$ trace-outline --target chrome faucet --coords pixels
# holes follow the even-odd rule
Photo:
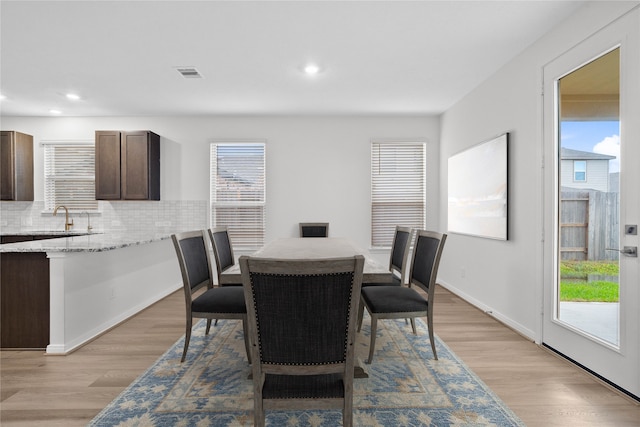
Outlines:
[[[56,206],[53,212],[53,216],[56,216],[59,208],[63,208],[65,211],[65,231],[69,231],[74,224],[72,218],[70,223],[69,221],[69,213],[67,207],[63,205],[58,205],[60,206]]]
[[[90,221],[90,215],[88,211],[81,212],[87,215],[87,222],[88,220],[87,227],[87,232],[90,233],[91,233],[92,227]]]

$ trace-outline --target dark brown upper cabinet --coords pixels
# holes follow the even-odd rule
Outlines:
[[[0,131],[0,200],[28,201],[34,201],[33,155],[33,136],[14,131]]]
[[[150,131],[95,131],[95,170],[96,200],[160,200],[160,136]]]

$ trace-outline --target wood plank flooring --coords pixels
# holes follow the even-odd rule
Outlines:
[[[46,356],[40,351],[0,351],[0,423],[1,427],[84,426],[184,334],[184,296],[178,291],[68,356]],[[606,386],[578,368],[527,340],[446,290],[437,288],[434,332],[529,426],[597,426],[636,427],[640,425],[640,405]]]

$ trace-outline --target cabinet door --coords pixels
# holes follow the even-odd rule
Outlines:
[[[14,142],[15,158],[14,157],[15,176],[16,182],[14,182],[15,190],[15,200],[26,201],[34,201],[34,182],[33,151],[33,136],[18,132],[13,132],[15,138]]]
[[[160,176],[159,172],[160,164],[160,137],[155,133],[148,131],[140,131],[136,132],[123,132],[122,141],[122,198],[126,200],[160,200]]]
[[[119,200],[121,197],[121,133],[118,131],[96,131],[95,136],[95,170],[96,200]]]
[[[14,191],[14,161],[13,163],[14,154],[12,140],[12,132],[1,131],[0,136],[0,200],[13,200],[15,196]]]
[[[34,196],[33,185],[33,136],[14,131],[1,131],[0,154],[0,200],[32,201]]]
[[[128,200],[145,200],[149,199],[149,155],[148,132],[124,132],[122,146],[122,198]]]
[[[45,349],[49,343],[50,315],[50,297],[49,286],[50,282],[49,263],[46,253],[3,253],[0,259],[0,322],[2,326],[0,342],[0,348],[22,348]]]

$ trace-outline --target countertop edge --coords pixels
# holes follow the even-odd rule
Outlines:
[[[62,237],[49,239],[15,243],[8,243],[0,245],[0,253],[66,252],[101,252],[115,250],[132,246],[147,244],[168,239],[175,233],[138,233],[122,234],[104,233],[100,234],[96,233],[94,234],[77,235],[66,237]]]

